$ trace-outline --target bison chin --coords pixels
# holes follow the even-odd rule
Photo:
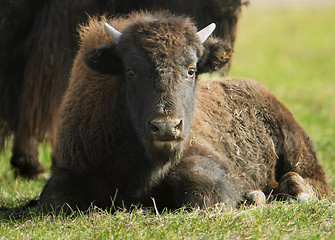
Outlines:
[[[179,162],[180,157],[182,152],[182,141],[163,141],[153,140],[149,145],[147,154],[149,158],[157,164],[162,165],[170,164],[173,165]]]

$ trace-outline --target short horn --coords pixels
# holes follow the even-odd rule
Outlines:
[[[208,38],[215,29],[216,28],[216,24],[215,23],[211,23],[211,24],[201,30],[197,32],[198,37],[200,38],[202,44],[207,38]]]
[[[107,23],[104,23],[104,28],[107,34],[117,43],[118,43],[119,39],[122,34],[123,33],[121,33]]]

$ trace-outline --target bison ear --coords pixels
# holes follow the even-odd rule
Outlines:
[[[111,45],[106,45],[102,46],[92,49],[85,53],[84,60],[87,66],[93,70],[103,74],[108,74],[119,75],[123,73],[123,63],[117,50],[115,44],[109,44]]]
[[[220,70],[224,68],[230,64],[230,60],[233,52],[233,50],[229,42],[227,40],[227,42],[221,39],[218,39],[210,37],[203,44],[204,50],[203,54],[198,63],[198,73],[200,74],[205,73],[209,73]]]

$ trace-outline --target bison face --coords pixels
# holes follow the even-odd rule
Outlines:
[[[88,66],[101,73],[121,76],[122,81],[120,85],[119,98],[125,112],[123,121],[127,123],[127,128],[142,144],[148,158],[158,161],[171,161],[178,158],[182,150],[183,141],[187,136],[191,124],[195,95],[197,66],[203,72],[213,71],[221,62],[214,56],[219,53],[221,57],[227,50],[219,47],[221,43],[215,42],[216,46],[212,45],[204,50],[203,43],[214,29],[213,25],[198,32],[190,22],[176,18],[158,20],[154,18],[148,18],[148,21],[137,23],[125,29],[122,34],[108,25],[105,26],[106,32],[117,42],[94,49],[86,53],[85,60]],[[217,51],[210,54],[208,51]]]
[[[174,61],[168,63],[161,59],[158,63],[149,58],[146,52],[129,49],[124,55],[125,75],[123,85],[124,98],[130,121],[137,136],[140,139],[148,154],[160,154],[159,159],[167,159],[162,156],[176,157],[181,151],[183,141],[186,137],[189,129],[193,111],[196,76],[196,65],[197,59],[195,51],[189,48],[187,55],[179,56],[178,59],[172,58]],[[136,51],[135,56],[141,56],[140,58],[134,57],[134,51]],[[182,65],[175,62],[184,62]]]

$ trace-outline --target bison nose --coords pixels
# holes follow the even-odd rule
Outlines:
[[[183,121],[179,119],[169,120],[159,119],[155,119],[151,121],[149,121],[150,132],[154,138],[154,140],[165,141],[170,141],[179,139],[181,135],[183,126]]]

